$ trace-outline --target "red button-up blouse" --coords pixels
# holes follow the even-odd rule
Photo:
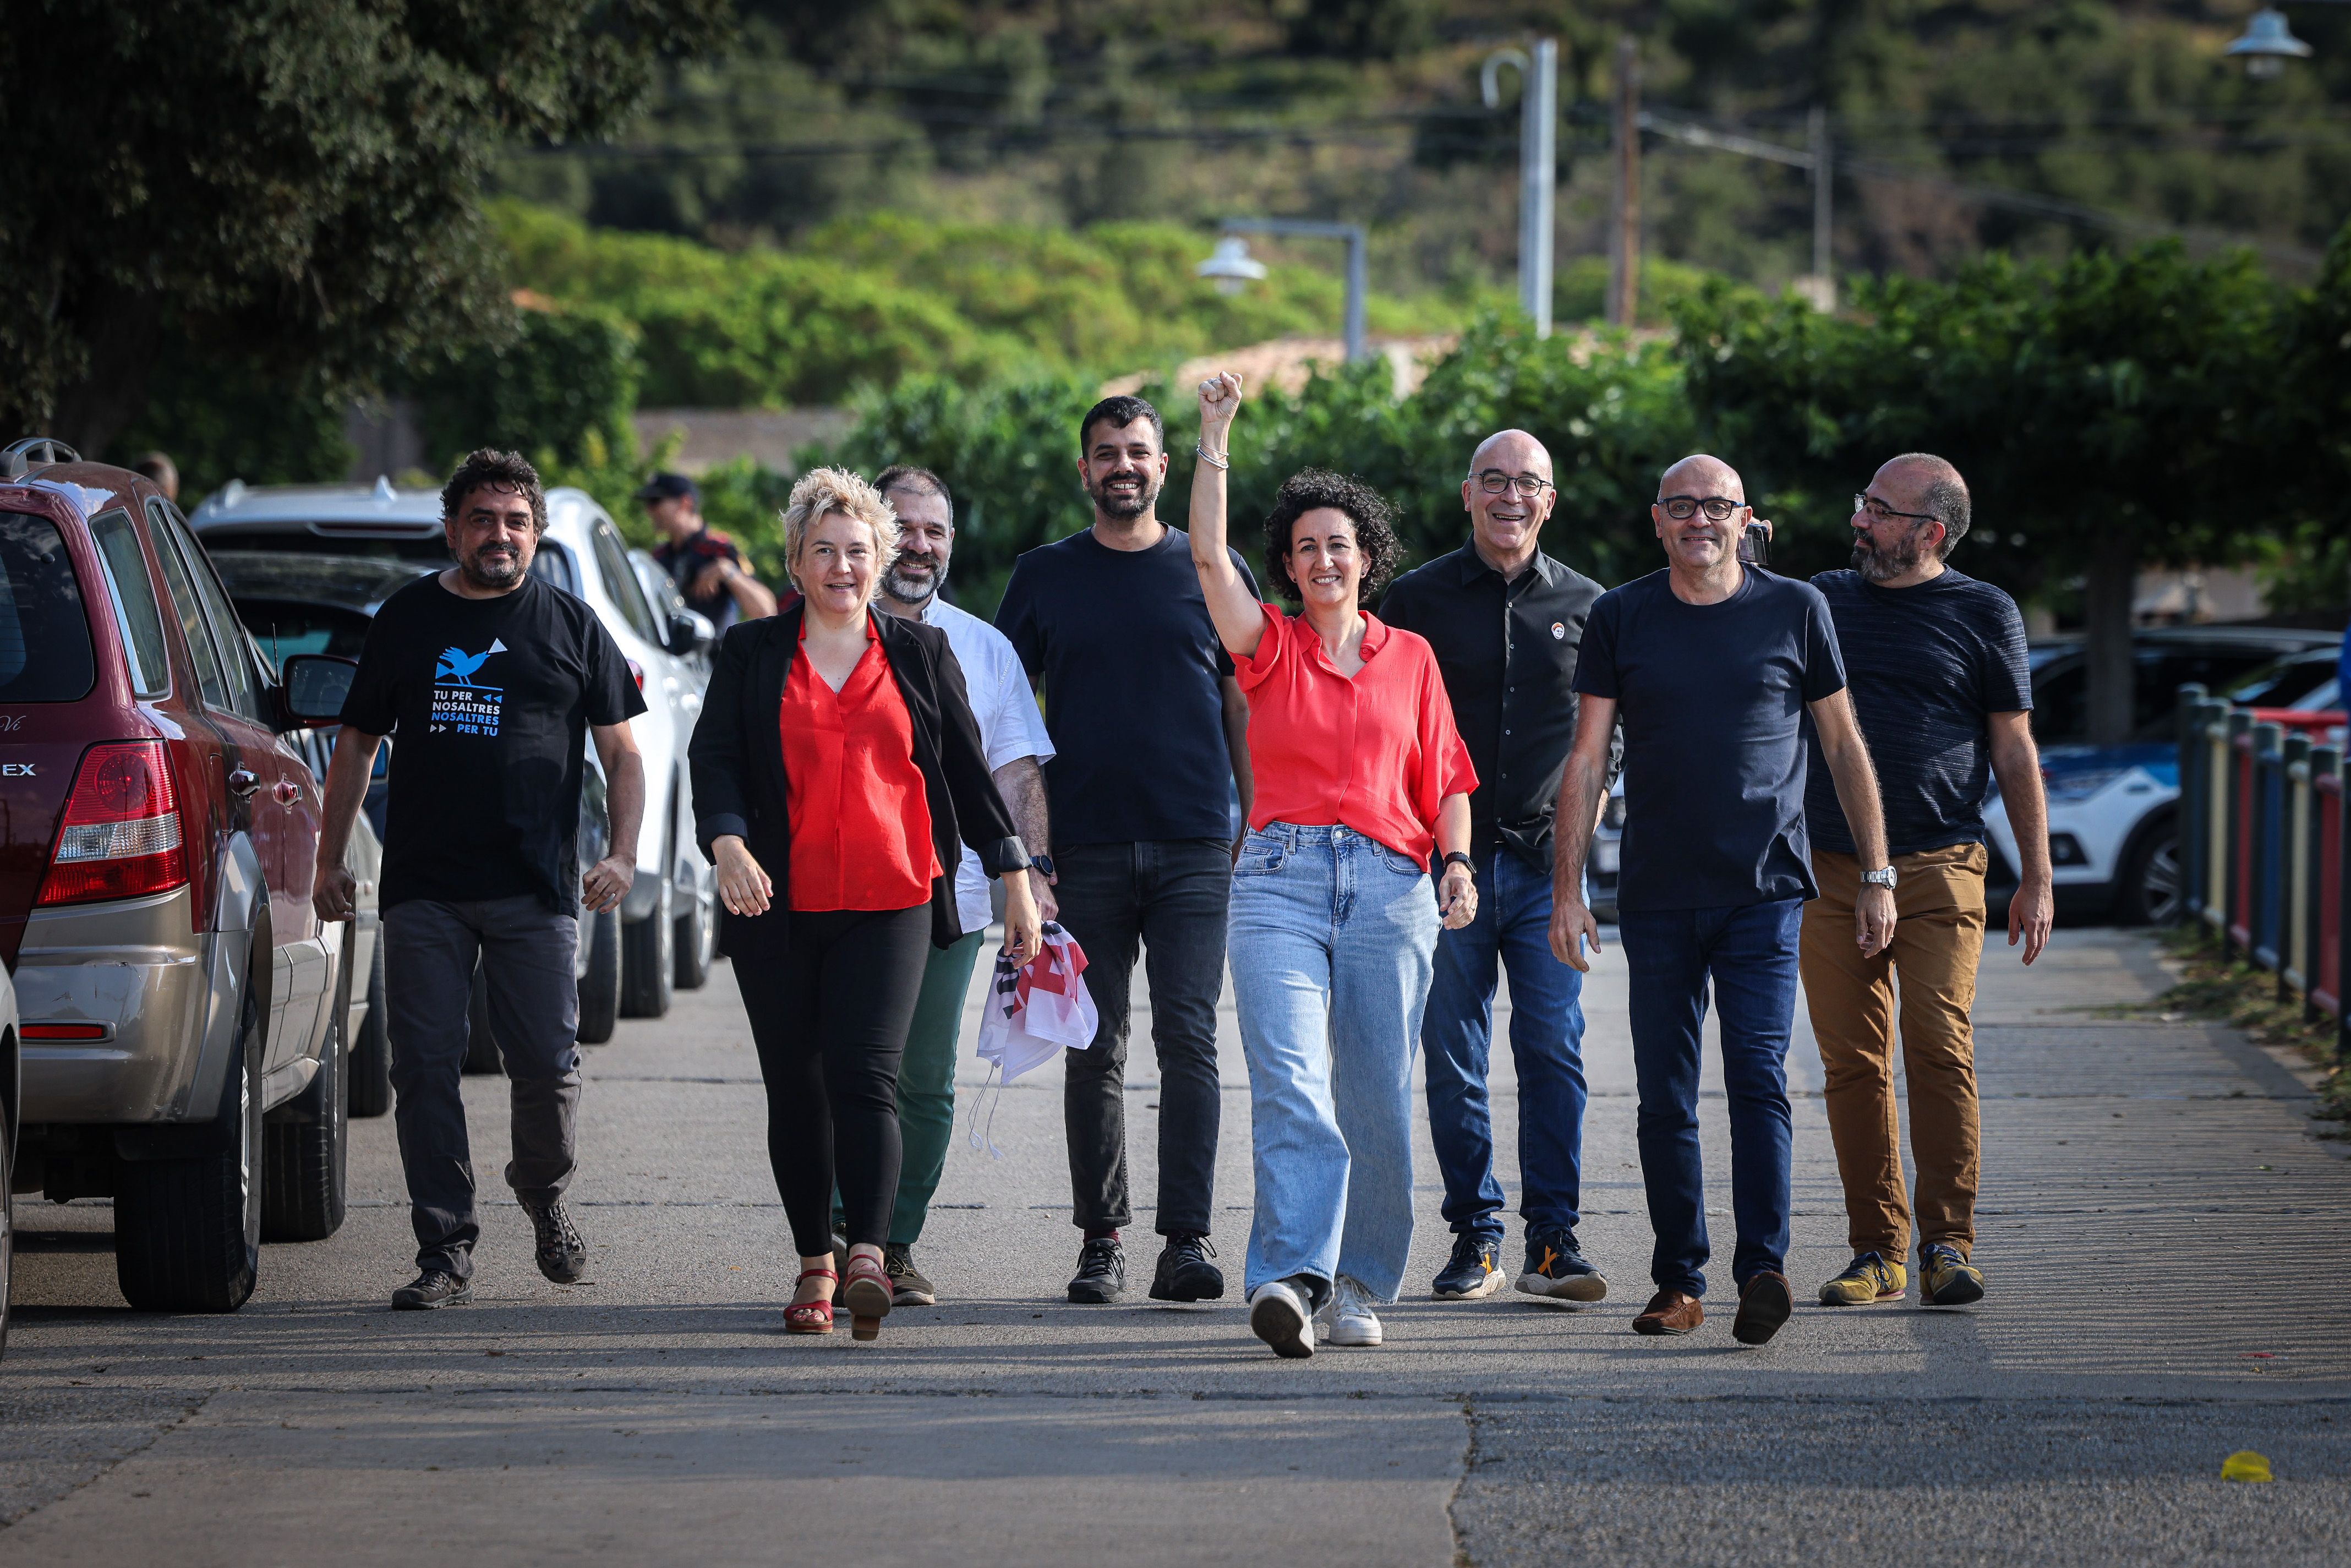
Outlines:
[[[883,649],[869,621],[866,651],[837,694],[814,669],[803,648],[792,660],[778,715],[790,828],[788,904],[794,911],[898,910],[929,903],[938,869],[925,780],[913,758],[911,719]]]
[[[1366,612],[1361,669],[1352,678],[1339,674],[1310,623],[1267,603],[1265,632],[1254,655],[1234,659],[1238,684],[1249,700],[1249,747],[1256,785],[1249,826],[1281,821],[1304,826],[1347,825],[1427,867],[1434,851],[1438,806],[1444,796],[1475,790],[1477,776],[1456,725],[1430,643],[1414,632],[1388,627]]]

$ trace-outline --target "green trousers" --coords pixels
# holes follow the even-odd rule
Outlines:
[[[986,932],[968,933],[949,947],[930,951],[897,1078],[896,1099],[903,1148],[901,1172],[888,1239],[892,1246],[911,1246],[919,1239],[931,1199],[942,1177],[955,1124],[955,1071],[965,999]],[[838,1192],[833,1198],[836,1231],[842,1222]]]

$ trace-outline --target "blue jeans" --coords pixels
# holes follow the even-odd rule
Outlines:
[[[1383,1301],[1396,1299],[1413,1229],[1410,1065],[1429,988],[1439,920],[1430,877],[1408,858],[1348,828],[1272,823],[1249,834],[1234,871],[1228,949],[1251,1086],[1255,1212],[1246,1260],[1245,1287],[1305,1275],[1319,1302],[1338,1273],[1350,1275]]]
[[[1731,1141],[1732,1209],[1738,1234],[1731,1271],[1740,1286],[1761,1272],[1783,1272],[1791,1229],[1791,1112],[1784,1069],[1797,989],[1802,901],[1793,899],[1739,906],[1647,912],[1620,911],[1619,928],[1629,972],[1629,1015],[1638,1091],[1637,1140],[1655,1241],[1651,1276],[1656,1286],[1702,1297],[1709,1252],[1697,1109],[1702,1032],[1710,980],[1721,1002],[1719,1016]]]
[[[1442,932],[1436,954],[1435,977],[1421,1035],[1432,1142],[1445,1186],[1444,1215],[1453,1232],[1501,1239],[1504,1192],[1495,1177],[1488,1079],[1498,970],[1507,966],[1512,1003],[1510,1039],[1518,1080],[1521,1215],[1531,1231],[1554,1227],[1573,1230],[1579,1221],[1581,1133],[1588,1097],[1580,1049],[1583,1032],[1580,972],[1553,956],[1548,941],[1552,904],[1550,876],[1507,849],[1489,849],[1475,868],[1479,900],[1477,916],[1468,926]]]

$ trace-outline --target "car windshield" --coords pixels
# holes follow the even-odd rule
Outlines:
[[[60,529],[45,517],[0,511],[0,703],[43,703],[76,701],[89,693],[95,682],[95,658],[80,592]]]
[[[2245,676],[2226,691],[2226,699],[2234,706],[2291,708],[2307,698],[2321,686],[2332,685],[2336,674],[2336,655],[2322,653],[2317,655],[2301,654],[2280,660]]]
[[[208,551],[234,550],[284,551],[313,555],[353,556],[434,567],[446,567],[453,563],[443,535],[437,531],[409,537],[381,537],[360,534],[322,534],[280,528],[212,525],[201,529],[201,538]]]
[[[239,595],[235,602],[239,618],[250,631],[274,668],[282,668],[285,659],[293,654],[325,653],[358,658],[364,644],[371,617],[360,612],[329,605],[256,599]]]
[[[2258,670],[2279,662],[2275,647],[2216,642],[2157,642],[2142,639],[2133,650],[2134,683],[2131,741],[2167,741],[2174,736],[2179,688],[2185,683],[2201,684],[2208,691],[2228,692]],[[2043,746],[2086,743],[2089,739],[2086,656],[2078,647],[2068,649],[2032,670],[2033,708],[2032,725],[2036,741]]]

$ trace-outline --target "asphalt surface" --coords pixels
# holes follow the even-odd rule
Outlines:
[[[1626,1332],[1649,1289],[1620,956],[1604,954],[1587,997],[1591,1081],[1583,1242],[1614,1284],[1608,1301],[1576,1312],[1517,1297],[1389,1308],[1386,1345],[1280,1363],[1248,1335],[1237,1293],[1249,1196],[1247,1082],[1227,1000],[1218,1236],[1232,1289],[1223,1303],[1174,1307],[1143,1298],[1156,1240],[1129,1232],[1134,1293],[1118,1306],[1072,1307],[1061,1292],[1074,1260],[1055,1066],[982,1099],[969,1061],[957,1140],[919,1260],[944,1291],[941,1307],[894,1312],[876,1344],[780,1333],[792,1250],[766,1165],[757,1068],[729,973],[590,1053],[576,1212],[593,1250],[590,1281],[559,1288],[537,1276],[527,1220],[503,1196],[488,1207],[475,1304],[430,1314],[385,1310],[413,1253],[389,1119],[354,1124],[351,1218],[330,1242],[268,1248],[256,1299],[232,1318],[139,1316],[115,1291],[107,1204],[21,1202],[16,1317],[0,1388],[0,1563],[232,1563],[413,1561],[420,1550],[489,1561],[1006,1563],[1086,1560],[1438,1565],[1577,1561],[1782,1562],[1894,1550],[1959,1561],[2339,1563],[2351,1556],[2351,1235],[2344,1144],[2314,1136],[2306,1073],[2228,1030],[2145,1009],[2168,981],[2144,936],[2074,931],[2028,973],[1999,948],[1986,961],[1978,1014],[1986,1155],[1978,1252],[1991,1292],[1975,1310],[1813,1308],[1810,1291],[1846,1260],[1843,1217],[1808,1031],[1795,1042],[1795,1320],[1760,1351],[1731,1342],[1727,1275],[1698,1335],[1656,1342]],[[1156,1076],[1138,1042],[1128,1113],[1138,1203],[1154,1194]],[[1423,1128],[1412,1291],[1423,1291],[1448,1247]],[[502,1081],[468,1081],[477,1167],[494,1190],[505,1147]],[[1713,1209],[1728,1211],[1727,1132],[1712,1073],[1705,1115]],[[2273,1459],[2273,1485],[2222,1483],[2221,1460],[2246,1447]],[[1516,1116],[1505,1049],[1495,1074],[1507,1186]],[[1002,1157],[965,1141],[976,1115]]]

